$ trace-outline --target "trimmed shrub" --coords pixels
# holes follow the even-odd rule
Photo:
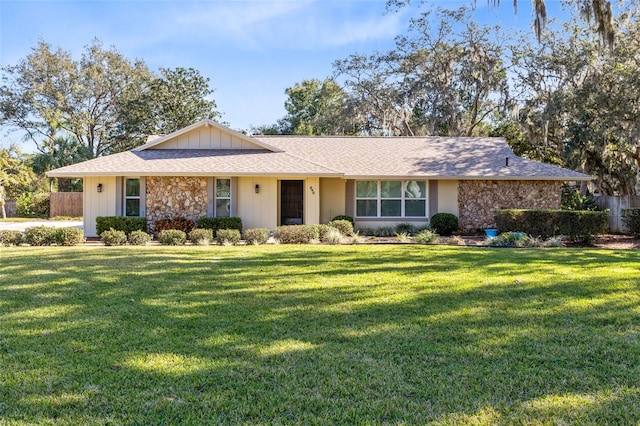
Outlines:
[[[118,230],[111,228],[110,230],[104,231],[100,234],[100,239],[103,244],[107,246],[119,246],[127,244],[127,237],[124,231]]]
[[[306,244],[310,243],[317,238],[316,232],[313,226],[303,225],[286,225],[277,227],[273,235],[276,240],[284,244]]]
[[[337,215],[332,219],[332,223],[333,221],[344,220],[348,221],[353,225],[351,226],[355,226],[354,218],[352,216],[346,215]]]
[[[213,240],[213,233],[210,229],[196,228],[189,232],[188,237],[192,244],[197,245],[206,246],[210,244]]]
[[[241,234],[239,230],[235,229],[221,229],[216,232],[216,240],[219,244],[224,245],[234,245],[241,241]]]
[[[325,235],[323,240],[321,241],[326,242],[332,244],[341,244],[345,239],[345,235],[337,228],[330,227],[328,231]]]
[[[223,229],[235,229],[242,233],[242,222],[241,218],[237,217],[204,217],[199,219],[197,223],[197,227],[200,228],[211,229],[214,235],[215,235],[218,230]]]
[[[608,211],[582,211],[560,210],[530,210],[510,209],[508,210],[497,210],[495,214],[496,226],[502,231],[517,231],[544,238],[560,235],[565,235],[572,241],[578,243],[590,243],[596,235],[607,233],[609,226]]]
[[[151,235],[144,231],[140,230],[136,230],[127,235],[127,240],[128,244],[136,246],[140,246],[149,245],[152,239]]]
[[[84,231],[81,229],[69,227],[56,228],[55,236],[56,244],[64,246],[73,246],[85,243]]]
[[[23,233],[21,231],[13,230],[0,230],[0,246],[17,246],[23,243],[25,238]]]
[[[628,208],[626,209],[622,209],[622,220],[628,232],[635,235],[640,235],[640,208]]]
[[[188,219],[184,217],[175,217],[168,219],[159,219],[154,222],[153,229],[154,233],[158,234],[165,230],[180,230],[187,234],[191,232],[196,226],[196,223],[192,220]]]
[[[456,215],[449,213],[437,213],[432,216],[430,221],[431,227],[434,231],[440,235],[447,236],[458,230],[459,226],[458,219]]]
[[[435,232],[431,230],[427,229],[423,229],[425,230],[420,231],[414,236],[414,240],[419,243],[425,244],[438,242],[437,241],[439,240],[439,235]]]
[[[187,236],[185,232],[181,230],[175,229],[169,229],[161,231],[158,235],[158,240],[161,244],[175,246],[180,245],[184,245],[187,240]]]
[[[270,232],[268,228],[251,228],[244,231],[243,237],[247,244],[251,244],[256,245],[265,244],[268,240]]]
[[[395,226],[396,235],[397,234],[406,234],[410,236],[415,234],[415,230],[416,230],[415,226],[409,223],[401,223]]]
[[[314,229],[315,234],[314,239],[320,241],[326,241],[327,235],[330,231],[336,229],[326,224],[315,224],[310,226]]]
[[[341,219],[339,220],[334,220],[328,223],[328,227],[329,226],[338,230],[344,236],[348,236],[353,234],[354,230],[353,223],[347,220]]]
[[[130,234],[134,231],[147,231],[147,222],[145,217],[108,216],[96,218],[96,232],[99,236],[105,231],[113,230],[122,231],[126,234]]]
[[[48,193],[42,192],[28,192],[20,195],[16,201],[16,212],[19,217],[28,217],[36,218],[34,217],[44,218],[49,217],[50,207],[50,197]]]
[[[56,243],[56,228],[43,226],[35,226],[33,227],[27,227],[25,230],[25,239],[27,243],[33,246],[44,246],[51,245]]]

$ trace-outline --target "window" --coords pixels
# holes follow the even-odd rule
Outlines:
[[[129,216],[140,217],[140,205],[141,201],[140,194],[140,179],[136,178],[126,178],[125,181],[125,216]]]
[[[216,179],[215,190],[215,217],[230,217],[231,213],[231,179]]]
[[[426,181],[356,181],[356,217],[426,217],[427,213],[426,202],[427,198],[426,191]]]

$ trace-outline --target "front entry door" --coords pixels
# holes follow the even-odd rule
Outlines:
[[[283,180],[281,183],[281,225],[290,225],[303,224],[303,196],[304,182],[301,180]]]

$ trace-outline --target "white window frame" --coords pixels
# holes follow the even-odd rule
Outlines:
[[[361,219],[423,219],[429,217],[429,205],[428,201],[429,181],[418,179],[403,180],[395,179],[362,179],[355,181],[354,196],[354,207],[355,217]],[[358,216],[358,200],[375,200],[377,209],[376,216]],[[368,182],[375,181],[377,189],[376,197],[357,197],[357,188],[358,182]],[[389,182],[388,181],[401,182],[401,193],[400,197],[382,197],[382,182]],[[399,200],[401,203],[401,212],[400,216],[382,216],[382,201],[388,201]],[[425,205],[425,212],[424,216],[407,216],[405,211],[406,201],[424,201]],[[418,198],[411,198],[406,196],[406,187],[408,183],[414,181],[424,183],[424,193],[422,197]]]
[[[127,176],[123,178],[122,183],[122,197],[123,195],[122,215],[128,217],[144,217],[144,205],[143,207],[144,199],[143,195],[144,187],[144,182],[142,177]],[[139,186],[139,194],[136,196],[127,196],[127,180],[138,180]],[[127,200],[138,200],[139,203],[138,214],[137,216],[127,216]]]
[[[213,180],[213,214],[214,217],[229,217],[233,216],[232,213],[232,203],[233,203],[232,199],[233,191],[232,189],[233,181],[231,177],[215,177]],[[218,195],[217,186],[217,182],[220,180],[229,180],[229,196],[222,197]],[[229,216],[218,216],[217,200],[229,200]]]

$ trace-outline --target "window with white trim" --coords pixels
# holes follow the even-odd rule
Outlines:
[[[231,179],[227,178],[220,179],[216,177],[215,182],[215,217],[231,217]]]
[[[397,218],[423,218],[427,216],[427,188],[426,181],[413,180],[409,181],[392,180],[384,181],[368,180],[370,181],[356,181],[356,217]]]
[[[140,195],[140,178],[126,178],[124,184],[124,210],[125,216],[139,217],[140,215],[141,198]]]

